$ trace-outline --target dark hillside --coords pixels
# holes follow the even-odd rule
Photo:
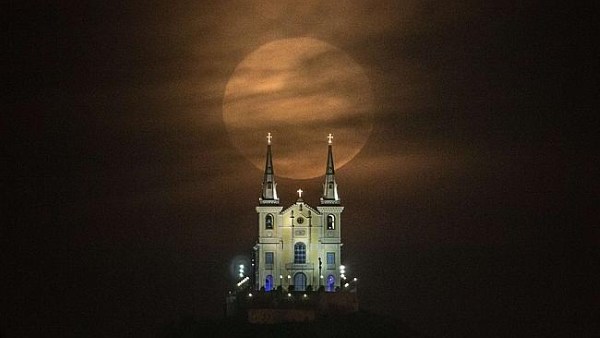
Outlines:
[[[329,317],[306,323],[287,323],[271,325],[256,325],[238,321],[226,320],[196,320],[188,317],[183,320],[164,326],[158,336],[160,338],[227,337],[233,338],[240,337],[259,337],[263,338],[278,337],[298,338],[303,337],[325,338],[338,337],[371,337],[375,335],[379,337],[425,337],[410,329],[406,324],[392,318],[372,314],[364,311],[344,316]]]

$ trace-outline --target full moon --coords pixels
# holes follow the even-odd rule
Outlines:
[[[275,175],[295,179],[307,179],[324,175],[327,155],[327,135],[332,132],[336,169],[340,168],[353,159],[365,145],[373,127],[373,99],[368,79],[361,66],[343,51],[325,42],[311,38],[291,38],[267,43],[248,55],[235,69],[226,86],[223,103],[223,118],[232,143],[240,152],[260,170],[264,169],[268,131],[273,135],[272,146]]]

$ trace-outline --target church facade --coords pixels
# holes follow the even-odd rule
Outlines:
[[[280,205],[272,160],[271,137],[270,132],[267,138],[267,148],[265,168],[262,186],[262,193],[256,210],[258,217],[258,241],[254,248],[254,288],[258,290],[270,291],[280,287],[288,290],[305,291],[310,286],[314,291],[321,287],[330,292],[334,291],[343,284],[344,272],[341,263],[341,215],[344,209],[338,194],[334,165],[332,145],[332,135],[328,135],[328,149],[323,188],[319,206],[314,207],[309,205],[302,199],[302,190],[298,189],[298,197],[295,203],[285,208]]]

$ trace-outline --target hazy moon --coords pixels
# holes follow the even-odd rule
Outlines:
[[[324,175],[327,155],[327,135],[332,132],[336,169],[341,168],[360,152],[371,132],[373,120],[373,99],[368,79],[361,66],[341,50],[325,42],[311,38],[294,38],[273,41],[262,46],[247,56],[236,68],[226,86],[223,103],[223,118],[231,140],[240,152],[258,168],[264,169],[265,157],[268,131],[273,135],[272,146],[275,175],[296,179],[306,179]]]

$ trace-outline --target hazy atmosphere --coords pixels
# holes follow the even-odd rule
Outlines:
[[[267,132],[271,132],[277,188],[284,208],[295,201],[299,187],[307,204],[319,204],[327,153],[327,134],[332,132],[338,189],[344,208],[342,260],[351,275],[359,277],[360,306],[367,311],[391,317],[430,337],[592,336],[597,331],[598,305],[593,303],[598,283],[597,153],[590,137],[597,133],[598,117],[589,118],[597,98],[597,57],[591,53],[590,8],[554,7],[542,1],[472,1],[150,1],[9,3],[3,67],[3,185],[5,208],[0,234],[2,250],[0,337],[152,337],[162,326],[185,317],[218,318],[223,315],[224,296],[236,281],[231,266],[235,256],[250,255],[258,229],[255,207],[260,196]]]

